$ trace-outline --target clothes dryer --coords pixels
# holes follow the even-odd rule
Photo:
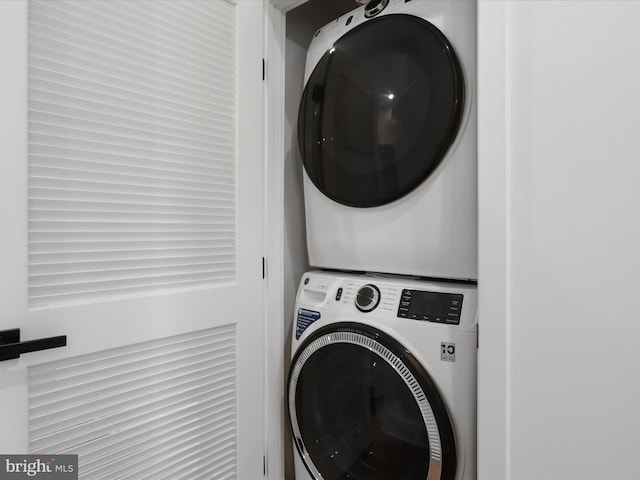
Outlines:
[[[288,383],[288,414],[293,437],[296,480],[455,480],[474,480],[476,476],[476,361],[477,335],[475,286],[421,281],[405,278],[310,272],[304,275],[297,294],[294,337],[292,341],[292,359]]]
[[[309,262],[313,266],[343,270],[369,271],[455,279],[477,279],[477,273],[476,8],[476,0],[373,0],[368,4],[342,16],[316,32],[307,53],[304,91],[298,116],[298,139],[304,167],[304,188]]]

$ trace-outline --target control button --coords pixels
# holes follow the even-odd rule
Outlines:
[[[361,287],[358,291],[356,295],[355,304],[358,309],[362,312],[369,312],[373,310],[377,307],[380,300],[380,293],[377,287],[371,284],[368,284]]]
[[[336,295],[335,300],[338,301],[340,300],[342,295],[343,289],[341,286],[340,288],[338,288]]]
[[[371,0],[365,7],[365,17],[370,18],[380,13],[386,7],[390,0]]]

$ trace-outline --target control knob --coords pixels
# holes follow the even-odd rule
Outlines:
[[[380,292],[378,288],[374,285],[370,284],[366,284],[359,289],[356,295],[355,302],[356,307],[362,312],[369,312],[373,310],[378,306],[380,299]]]
[[[368,18],[375,16],[385,9],[390,0],[370,0],[365,7],[365,17]]]

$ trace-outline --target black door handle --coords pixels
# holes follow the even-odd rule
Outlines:
[[[66,335],[24,341],[20,342],[20,329],[11,329],[0,331],[0,361],[2,361],[19,358],[20,354],[59,347],[63,347],[67,345],[67,339]]]

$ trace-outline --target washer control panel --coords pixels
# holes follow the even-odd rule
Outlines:
[[[361,312],[365,313],[372,312],[380,305],[382,310],[395,313],[395,317],[453,325],[460,325],[463,299],[463,293],[447,293],[414,289],[400,289],[388,286],[379,287],[371,282],[363,285],[348,284],[346,290],[347,294],[343,299],[344,304],[352,304]],[[336,300],[341,301],[343,290],[340,286],[336,295]]]
[[[431,292],[419,290],[403,289],[398,309],[397,316],[403,318],[414,319],[439,323],[459,325],[463,299],[463,294]]]
[[[307,272],[303,277],[297,296],[298,319],[302,326],[313,323],[329,310],[344,315],[353,315],[353,320],[362,315],[372,319],[409,320],[438,324],[445,326],[454,326],[464,329],[473,328],[476,322],[477,288],[473,285],[447,283],[408,278],[397,278],[364,274],[338,274],[327,272]]]

